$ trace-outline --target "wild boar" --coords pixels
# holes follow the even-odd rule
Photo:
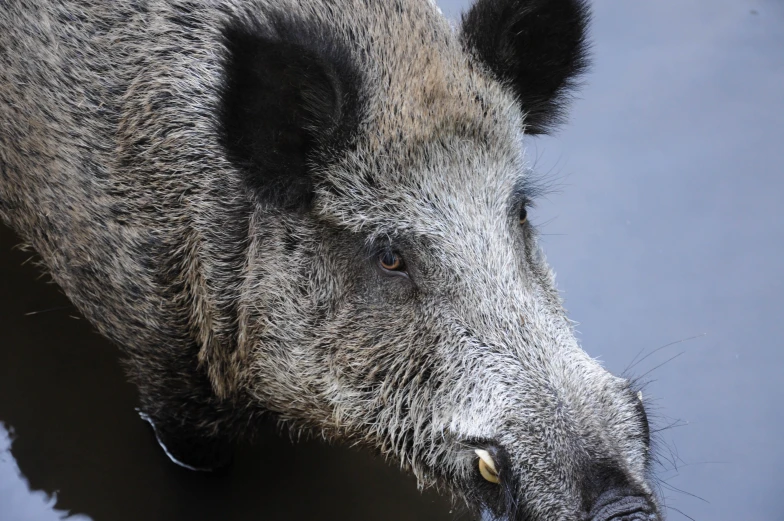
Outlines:
[[[0,13],[0,215],[37,251],[51,276],[95,327],[123,349],[130,377],[140,389],[142,413],[173,460],[192,468],[211,469],[229,463],[233,440],[250,432],[264,414],[286,425],[373,450],[414,472],[421,485],[446,488],[484,518],[535,521],[660,519],[658,501],[650,483],[649,431],[644,406],[631,382],[611,375],[579,347],[526,213],[538,191],[524,153],[524,135],[546,133],[562,120],[569,97],[587,63],[588,6],[582,0],[479,0],[454,27],[426,0],[8,0]]]

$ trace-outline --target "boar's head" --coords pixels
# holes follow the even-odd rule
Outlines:
[[[431,6],[401,1],[354,11],[325,29],[322,21],[278,15],[261,27],[237,25],[228,33],[229,73],[223,96],[224,145],[259,201],[247,257],[251,307],[242,332],[251,347],[241,380],[254,399],[288,423],[373,448],[411,470],[423,484],[447,487],[490,520],[659,520],[657,503],[649,482],[649,429],[640,395],[626,380],[612,376],[579,348],[526,213],[538,191],[523,155],[523,135],[545,133],[562,120],[566,101],[586,63],[587,5],[577,0],[480,0],[464,15],[460,29],[451,30]]]

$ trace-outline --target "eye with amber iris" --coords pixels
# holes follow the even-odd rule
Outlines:
[[[405,267],[404,263],[401,257],[397,254],[391,251],[385,251],[379,255],[378,261],[380,266],[385,270],[389,271],[398,272],[404,271]]]
[[[521,225],[526,223],[527,221],[527,208],[524,206],[522,206],[520,212],[519,221]]]

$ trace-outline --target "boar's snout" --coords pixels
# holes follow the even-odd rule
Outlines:
[[[479,449],[475,451],[479,459],[482,477],[489,482],[499,485],[491,500],[485,494],[481,514],[481,521],[551,521],[555,520],[582,521],[662,521],[656,501],[652,495],[614,473],[601,470],[585,476],[584,481],[581,485],[582,513],[565,511],[559,508],[531,509],[525,506],[526,501],[524,487],[522,494],[516,476],[518,469],[514,469],[505,450],[497,446],[489,446],[485,449]],[[562,498],[561,505],[569,503]]]
[[[541,382],[517,380],[517,384],[507,389],[508,395],[497,389],[487,408],[503,412],[484,419],[493,426],[494,434],[482,439],[464,440],[464,444],[473,445],[472,477],[462,485],[467,502],[477,506],[484,521],[656,521],[661,520],[657,498],[649,483],[650,448],[646,417],[641,396],[628,381],[614,377],[587,359],[558,376],[547,364],[535,373],[552,375]],[[521,385],[526,391],[515,391]]]

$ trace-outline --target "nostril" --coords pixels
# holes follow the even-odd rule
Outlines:
[[[602,495],[597,501],[588,518],[591,521],[658,521],[659,519],[656,509],[653,505],[646,497],[637,495],[627,495],[617,490],[613,490]]]

